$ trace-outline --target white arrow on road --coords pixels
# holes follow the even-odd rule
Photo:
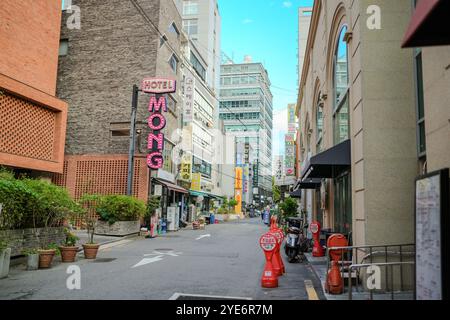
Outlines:
[[[212,235],[208,234],[204,234],[206,235],[202,235],[195,239],[198,240],[199,240],[206,237],[210,237]]]
[[[157,257],[148,258],[144,258],[138,263],[131,268],[134,268],[139,267],[145,265],[156,262],[163,260],[162,257],[163,256],[155,256]]]
[[[165,252],[154,251],[153,253],[149,254],[144,254],[144,256],[150,256],[154,255],[165,256],[171,256],[176,257],[183,253],[181,252],[174,252],[172,249],[171,251]]]

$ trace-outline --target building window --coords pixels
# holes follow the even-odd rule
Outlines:
[[[316,135],[317,133],[316,140],[316,152],[319,153],[322,151],[323,145],[323,105],[320,100],[320,94],[321,96],[320,92],[319,95],[316,108]]]
[[[172,173],[173,165],[172,158],[172,154],[174,146],[172,143],[167,140],[165,140],[165,143],[163,153],[163,158],[164,160],[163,167],[162,169],[168,172]]]
[[[338,144],[350,138],[349,131],[350,126],[349,111],[349,83],[348,60],[348,47],[346,42],[344,39],[348,28],[345,26],[341,29],[333,63],[333,71],[334,105],[333,116],[334,138],[334,143]]]
[[[160,47],[162,47],[168,40],[169,39],[165,36],[167,35],[164,35],[160,37]]]
[[[198,14],[198,2],[196,1],[184,1],[183,4],[183,14],[186,15],[191,15]]]
[[[196,37],[198,34],[198,19],[188,19],[183,21],[183,28],[186,33],[192,38]]]
[[[424,101],[423,75],[422,52],[420,48],[414,49],[415,67],[416,95],[417,132],[418,152],[419,158],[426,156],[426,141],[425,124]]]
[[[59,51],[59,56],[66,56],[68,53],[68,39],[62,39],[60,40]]]
[[[177,73],[177,66],[179,61],[175,54],[172,54],[171,58],[170,58],[169,62],[171,69],[175,72],[173,73]]]
[[[204,81],[206,77],[206,70],[201,63],[197,57],[191,52],[190,61],[194,69],[199,76]]]
[[[175,23],[174,21],[169,27],[169,32],[176,34],[178,38],[180,36],[180,32],[178,28]]]

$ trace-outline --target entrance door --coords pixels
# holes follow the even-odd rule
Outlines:
[[[352,210],[351,187],[351,177],[349,173],[347,173],[334,180],[335,193],[334,206],[334,231],[337,232],[342,233],[348,236],[352,229]]]

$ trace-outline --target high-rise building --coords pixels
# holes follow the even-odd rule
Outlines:
[[[2,25],[0,31],[0,164],[30,175],[51,177],[51,173],[62,172],[64,163],[64,149],[66,130],[67,112],[68,108],[67,103],[57,98],[56,93],[56,86],[61,17],[61,2],[44,0],[28,1],[2,0],[0,4],[0,19]]]
[[[220,76],[221,52],[220,48],[221,44],[221,19],[217,0],[182,0],[180,6],[183,22],[183,28],[190,38],[196,45],[200,54],[206,60],[206,82],[215,94],[218,94]]]
[[[253,178],[253,198],[259,204],[271,197],[272,189],[272,135],[273,119],[272,94],[270,90],[270,81],[267,71],[261,63],[251,63],[250,57],[246,57],[247,63],[237,64],[226,64],[221,67],[220,117],[224,122],[227,133],[235,136],[237,147],[247,144],[251,144],[251,154],[247,159],[254,159],[252,164]],[[238,156],[236,166],[245,165],[246,159]],[[240,150],[236,150],[237,156]]]

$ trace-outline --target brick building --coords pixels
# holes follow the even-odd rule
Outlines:
[[[145,0],[124,1],[120,0],[103,1],[99,0],[73,0],[72,5],[78,6],[81,11],[81,28],[78,30],[62,25],[57,92],[59,96],[66,100],[72,108],[69,113],[64,174],[55,176],[55,182],[68,188],[69,192],[77,198],[85,193],[126,194],[132,94],[132,86],[140,84],[143,78],[160,76],[175,78],[181,86],[180,68],[182,35],[180,31],[182,27],[182,19],[173,1]],[[149,96],[140,92],[137,116],[137,141],[134,174],[133,194],[141,199],[146,200],[151,192],[150,187],[150,177],[146,162],[148,128],[147,124]],[[178,91],[168,96],[169,110],[166,115],[167,125],[164,131],[165,136],[164,167],[161,171],[165,177],[170,176],[174,177],[177,167],[172,163],[171,153],[176,142],[171,140],[172,132],[181,126],[181,93]],[[63,19],[68,18],[71,13],[69,8],[63,15]],[[160,173],[152,172],[152,176],[158,179]]]
[[[1,45],[0,56],[0,164],[32,175],[45,176],[49,173],[63,172],[64,147],[67,115],[67,103],[55,97],[58,60],[58,50],[60,35],[61,11],[61,5],[60,1],[32,0],[17,1],[13,0],[1,0],[0,5],[0,41]]]

